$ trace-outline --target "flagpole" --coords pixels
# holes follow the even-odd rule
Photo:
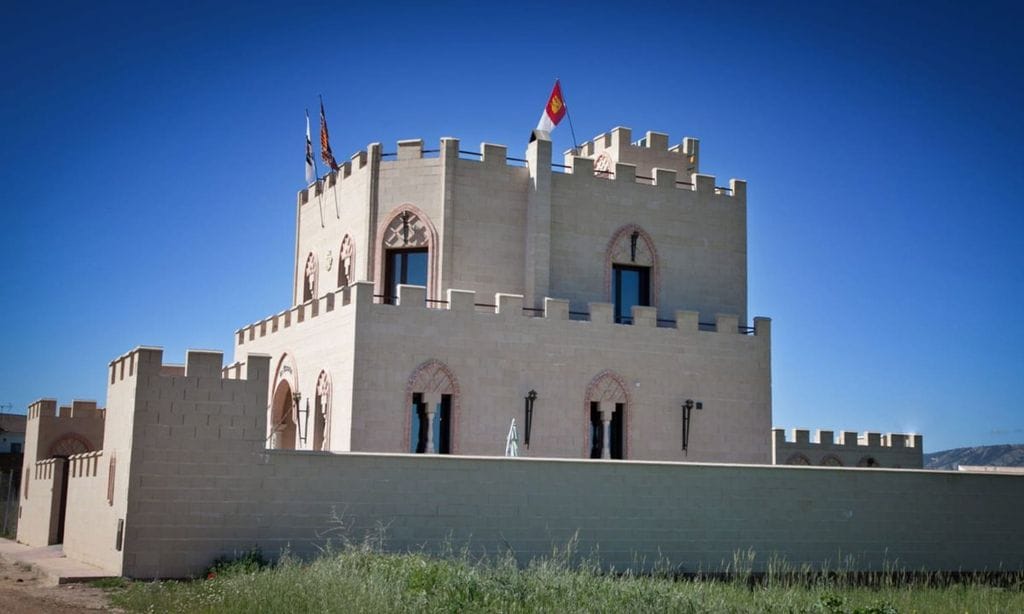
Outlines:
[[[336,181],[333,193],[334,197],[334,201],[336,210],[336,219],[340,219],[340,213],[337,198],[337,183]],[[321,114],[323,118],[324,115],[324,109],[322,99],[322,94],[318,94],[321,110]],[[323,145],[321,142],[321,150],[323,149]],[[325,122],[325,119],[322,119],[322,122]],[[323,151],[321,151],[321,155],[323,155]],[[332,172],[337,172],[332,169]],[[324,129],[322,125],[321,130]],[[331,157],[333,161],[333,154]]]
[[[577,142],[571,117],[570,108],[565,100],[564,91],[563,87],[562,92],[563,103],[565,103],[566,115],[569,121],[570,128],[573,141],[574,145],[573,152],[574,155],[578,153],[579,149]],[[561,82],[556,76],[556,82]]]
[[[310,146],[310,155],[314,168],[314,188],[317,192],[319,213],[321,222],[321,228],[325,227],[322,208],[322,190],[318,190],[320,181],[316,159],[311,150],[311,139],[308,133],[309,123],[308,108],[306,108],[307,130],[307,141]]]

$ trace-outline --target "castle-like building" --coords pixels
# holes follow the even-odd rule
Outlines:
[[[236,332],[236,360],[256,351],[273,357],[268,440],[272,447],[338,451],[502,454],[512,417],[525,427],[525,407],[533,390],[529,456],[771,463],[770,320],[747,316],[746,193],[742,180],[717,188],[714,177],[699,173],[699,144],[694,138],[669,149],[667,135],[650,132],[636,144],[625,127],[585,144],[582,156],[567,155],[564,165],[551,163],[551,142],[543,135],[530,143],[525,159],[509,159],[505,147],[485,143],[479,153],[463,152],[457,139],[443,138],[437,150],[425,150],[421,141],[401,141],[393,155],[373,144],[333,174],[298,194],[294,302],[288,309]],[[682,423],[688,398],[692,407],[686,428]],[[355,310],[337,309],[354,302]]]
[[[293,301],[289,308],[234,332],[234,361],[225,368],[221,353],[189,351],[185,365],[164,364],[160,349],[140,347],[110,363],[107,411],[85,402],[59,411],[55,400],[43,400],[30,407],[19,540],[36,546],[63,541],[69,554],[121,574],[154,576],[195,572],[211,554],[248,540],[301,540],[324,518],[326,505],[348,505],[367,484],[353,466],[392,488],[449,499],[470,496],[447,482],[428,486],[441,458],[502,456],[511,422],[517,420],[522,455],[550,463],[548,480],[562,472],[616,481],[621,463],[589,464],[591,459],[673,462],[921,468],[920,436],[845,433],[837,444],[831,431],[797,431],[791,442],[772,428],[771,321],[747,314],[747,189],[744,180],[731,179],[726,187],[701,171],[699,141],[690,137],[671,147],[667,135],[651,131],[635,142],[629,129],[618,127],[554,162],[549,134],[537,130],[523,158],[511,158],[504,146],[483,144],[479,152],[464,151],[453,137],[428,150],[420,140],[400,141],[392,154],[375,143],[297,195]],[[408,541],[421,538],[423,511],[395,507],[397,515],[410,518]],[[467,458],[476,482],[507,469]],[[376,517],[406,501],[402,491],[369,505]],[[475,499],[458,516],[467,527],[490,506]],[[630,470],[654,486],[669,476],[638,464]],[[549,517],[560,518],[575,504],[565,503]],[[668,497],[682,481],[662,484]],[[371,488],[360,502],[384,495]],[[444,517],[445,502],[428,509]]]

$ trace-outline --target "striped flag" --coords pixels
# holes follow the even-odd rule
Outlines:
[[[553,89],[539,121],[536,129],[551,132],[566,114],[567,110],[561,90],[560,82],[556,79]]]
[[[321,98],[320,103],[320,136],[321,156],[324,163],[331,169],[335,171],[339,170],[339,166],[335,160],[329,142],[329,138],[327,125],[323,103]]]
[[[316,177],[311,139],[309,115],[308,116],[308,108],[306,114],[306,148],[305,171],[305,177],[307,184],[312,183]]]

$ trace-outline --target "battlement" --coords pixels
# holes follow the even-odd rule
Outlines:
[[[299,206],[306,204],[318,196],[322,195],[327,188],[340,188],[341,184],[353,176],[353,171],[361,171],[366,168],[370,160],[379,160],[381,156],[381,147],[379,143],[372,143],[365,149],[357,152],[351,156],[350,160],[340,164],[338,170],[329,172],[323,177],[318,179],[304,189],[299,192],[297,198]]]
[[[58,401],[51,398],[43,398],[30,404],[27,413],[27,420],[37,420],[41,418],[82,419],[104,419],[105,409],[97,407],[97,402],[92,400],[73,400],[71,404],[58,406]]]
[[[68,457],[69,467],[69,476],[72,478],[87,477],[95,477],[99,474],[100,460],[104,454],[102,450],[95,451],[78,454]]]
[[[787,440],[785,429],[772,429],[774,464],[844,466],[921,468],[923,464],[923,436],[915,434],[842,431],[837,442],[834,431],[818,429],[812,439],[808,429],[792,429],[791,439]]]
[[[680,144],[669,147],[667,134],[651,131],[635,143],[630,142],[631,129],[618,127],[587,142],[576,151],[565,151],[564,164],[549,162],[551,171],[561,174],[582,174],[599,178],[643,185],[709,193],[746,199],[746,181],[731,178],[728,186],[717,186],[715,176],[699,173],[699,140],[688,136]],[[481,143],[478,151],[461,150],[459,138],[442,137],[437,149],[425,149],[422,138],[397,141],[395,152],[382,152],[381,143],[372,143],[355,154],[336,171],[331,172],[298,193],[298,203],[300,207],[325,193],[328,188],[340,189],[355,173],[370,166],[396,164],[433,158],[453,158],[464,162],[496,167],[529,168],[529,162],[524,158],[509,157],[507,145]],[[605,151],[609,157],[609,167],[605,168],[599,158]]]
[[[757,337],[770,337],[770,318],[754,318],[754,327],[741,326],[736,315],[718,314],[714,322],[700,322],[698,311],[676,310],[674,320],[658,320],[656,307],[633,306],[631,324],[615,323],[612,303],[590,302],[586,312],[569,311],[570,301],[563,299],[545,298],[543,310],[524,307],[523,295],[496,293],[494,303],[477,303],[476,292],[456,289],[447,290],[447,301],[428,301],[424,286],[400,285],[396,305],[380,304],[380,295],[374,295],[374,283],[362,281],[332,292],[239,329],[235,330],[236,346],[242,346],[247,342],[270,335],[334,311],[339,307],[354,305],[386,309],[428,309],[434,311],[450,311],[459,314],[490,314],[501,317],[520,317],[593,323],[597,325],[632,326],[638,328],[654,328],[673,329],[688,333],[711,333],[751,335]],[[231,377],[237,365],[230,365],[224,369],[225,377]]]
[[[269,357],[253,355],[249,361],[236,363],[225,368],[223,364],[223,351],[191,349],[186,351],[186,365],[163,363],[163,348],[140,346],[110,362],[110,384],[112,385],[144,375],[159,377],[210,378],[229,380],[265,381],[269,376]]]

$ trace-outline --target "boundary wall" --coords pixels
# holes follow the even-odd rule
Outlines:
[[[221,379],[216,352],[202,354],[203,372],[180,376],[144,375],[136,381],[123,567],[109,570],[136,578],[179,577],[200,574],[216,556],[238,554],[256,545],[272,556],[287,548],[302,556],[314,555],[333,535],[357,539],[382,529],[386,549],[440,551],[448,544],[478,553],[512,552],[522,564],[578,537],[581,556],[596,552],[607,569],[647,568],[666,560],[680,572],[721,571],[737,551],[754,551],[753,571],[763,571],[772,558],[820,569],[843,564],[854,570],[880,570],[893,565],[913,570],[967,571],[1024,569],[1024,533],[1018,513],[1024,504],[1024,480],[1021,476],[899,470],[646,462],[283,451],[265,450],[267,357],[248,356],[246,380]],[[78,508],[69,508],[68,533],[98,530]],[[158,373],[159,350],[146,350],[149,373]],[[89,458],[72,460],[88,466]]]
[[[809,430],[793,428],[791,441],[787,441],[785,431],[781,429],[772,429],[772,462],[777,465],[814,465],[825,466],[906,468],[919,469],[923,467],[923,436],[910,434],[866,432],[862,434],[850,431],[842,432],[840,441],[836,443],[833,431],[818,429],[812,442]]]

